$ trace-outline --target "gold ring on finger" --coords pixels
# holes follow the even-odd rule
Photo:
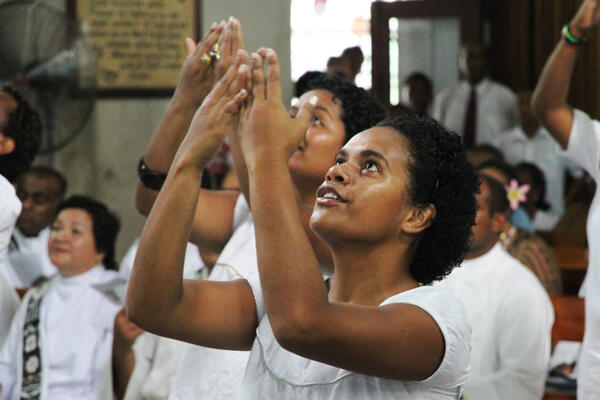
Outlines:
[[[213,59],[212,54],[203,53],[201,57],[201,61],[208,65],[210,65],[211,64]]]
[[[219,60],[221,55],[219,51],[210,51],[209,54],[211,57],[212,58],[216,60]]]

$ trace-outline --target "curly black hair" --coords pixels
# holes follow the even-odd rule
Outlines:
[[[309,80],[304,87],[304,91],[300,95],[312,90],[326,90],[332,93],[334,98],[341,101],[343,110],[341,118],[345,128],[345,142],[358,133],[372,127],[386,117],[386,112],[382,105],[376,100],[364,89],[358,87],[349,81],[343,80],[331,74],[323,73]]]
[[[104,204],[86,196],[78,195],[74,195],[63,201],[58,207],[57,216],[63,209],[80,209],[88,213],[92,220],[92,226],[94,237],[94,241],[97,252],[104,253],[103,264],[106,269],[117,270],[117,264],[115,260],[115,245],[117,236],[120,229],[120,222],[116,215],[111,212]]]
[[[461,263],[470,246],[471,229],[475,222],[475,216],[477,208],[476,195],[479,191],[479,181],[477,173],[467,159],[460,137],[456,134],[448,131],[436,121],[430,118],[411,113],[401,117],[387,118],[376,126],[393,128],[406,139],[410,156],[407,168],[410,176],[408,195],[414,205],[423,207],[433,203],[436,210],[436,215],[431,225],[423,232],[410,267],[411,276],[421,284],[428,284],[436,280],[440,280]]]
[[[23,172],[29,168],[39,149],[41,142],[42,129],[41,120],[39,114],[24,100],[20,94],[10,87],[5,87],[1,90],[14,98],[17,103],[17,108],[11,113],[5,126],[0,128],[4,136],[12,138],[15,143],[15,149],[10,153],[0,156],[0,174],[12,182]]]

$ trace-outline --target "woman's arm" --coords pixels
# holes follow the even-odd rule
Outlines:
[[[548,60],[543,70],[532,97],[532,108],[541,122],[555,138],[562,148],[567,148],[574,116],[572,108],[567,102],[567,98],[574,66],[580,46],[569,44],[561,39]],[[569,24],[570,32],[577,38],[584,37],[588,30],[598,23],[600,19],[600,7],[597,0],[585,0],[574,17]]]
[[[144,332],[128,320],[123,308],[115,317],[113,336],[112,355],[112,363],[113,385],[114,393],[117,400],[121,400],[125,395],[128,384],[136,362],[133,346],[137,337]]]
[[[234,64],[237,51],[243,44],[239,22],[232,18],[228,23],[214,24],[197,47],[190,38],[186,40],[188,55],[182,67],[178,84],[174,94],[144,154],[144,159],[148,167],[154,171],[165,172],[169,170],[175,154],[187,132],[195,112],[211,89],[215,80],[220,78],[230,65]],[[201,190],[197,205],[189,240],[198,245],[201,251],[220,252],[231,235],[234,208],[238,196],[238,192]],[[148,188],[138,180],[136,190],[135,201],[136,207],[142,214],[148,215],[159,192]],[[220,58],[209,63],[204,62],[202,57],[207,54],[217,43],[219,48]]]
[[[278,61],[273,50],[259,50],[261,57],[253,56],[253,92],[247,124],[241,138],[250,178],[250,190],[255,228],[259,269],[266,310],[276,338],[283,347],[302,356],[353,371],[387,378],[409,380],[423,379],[431,375],[441,363],[444,352],[443,335],[432,317],[422,309],[408,304],[394,304],[382,307],[370,307],[336,303],[330,303],[317,261],[303,226],[287,162],[305,132],[311,117],[312,105],[301,108],[294,120],[289,117],[282,103]],[[268,69],[266,79],[262,70],[262,57],[267,59]]]
[[[144,329],[160,335],[204,346],[234,349],[247,349],[251,346],[257,321],[253,292],[246,281],[222,282],[183,280],[183,265],[186,245],[199,196],[202,171],[220,146],[228,126],[237,114],[239,106],[246,98],[247,92],[241,89],[244,84],[246,65],[231,67],[216,85],[195,114],[190,128],[175,157],[163,189],[158,196],[143,230],[128,289],[126,307],[127,315],[132,322]]]

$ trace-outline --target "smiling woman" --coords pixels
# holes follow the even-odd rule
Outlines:
[[[114,266],[114,245],[119,226],[118,220],[103,204],[82,196],[73,196],[59,205],[48,243],[50,258],[60,272],[50,279],[34,285],[27,293],[12,322],[8,336],[0,352],[0,383],[3,399],[22,398],[26,397],[57,398],[76,393],[83,398],[94,398],[105,384],[103,380],[110,366],[114,317],[122,305],[118,295],[125,290],[125,280],[116,272],[104,268]]]

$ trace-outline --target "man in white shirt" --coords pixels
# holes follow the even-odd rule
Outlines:
[[[520,399],[540,399],[543,394],[551,342],[551,329],[554,319],[553,309],[549,298],[536,276],[529,270],[505,251],[498,242],[507,216],[509,205],[503,185],[486,175],[481,175],[481,193],[478,197],[479,208],[473,230],[472,246],[460,268],[455,268],[449,276],[440,283],[446,287],[464,303],[472,328],[471,372],[465,384],[464,397],[469,400]]]
[[[3,88],[0,92],[0,263],[5,259],[13,229],[21,210],[21,204],[11,183],[17,176],[29,167],[38,150],[41,137],[41,125],[39,115],[15,92],[8,88]],[[12,317],[18,305],[18,297],[7,280],[0,272],[0,347],[3,342],[8,331]]]
[[[47,245],[50,230],[49,226],[56,215],[56,210],[66,191],[66,180],[60,173],[52,168],[43,166],[35,166],[19,176],[15,183],[17,195],[22,203],[22,210],[17,221],[11,240],[8,257],[0,266],[2,272],[15,288],[23,288],[31,286],[39,277],[49,277],[56,273],[56,268],[49,260]]]
[[[518,93],[518,108],[520,119],[519,125],[496,136],[492,142],[503,154],[506,160],[513,165],[523,162],[533,163],[543,171],[546,182],[546,189],[545,200],[550,206],[550,210],[546,211],[538,210],[533,223],[536,230],[551,230],[564,212],[564,205],[565,175],[567,171],[575,177],[582,177],[582,171],[574,164],[560,154],[559,146],[550,135],[548,131],[542,127],[533,114],[530,104],[532,92],[528,91]]]
[[[463,79],[453,85],[442,90],[435,98],[432,116],[451,130],[462,136],[466,147],[470,149],[471,145],[490,143],[497,134],[516,125],[518,118],[516,107],[517,100],[515,94],[508,87],[487,78],[489,62],[485,46],[481,43],[471,43],[463,46],[459,58],[459,69]]]

